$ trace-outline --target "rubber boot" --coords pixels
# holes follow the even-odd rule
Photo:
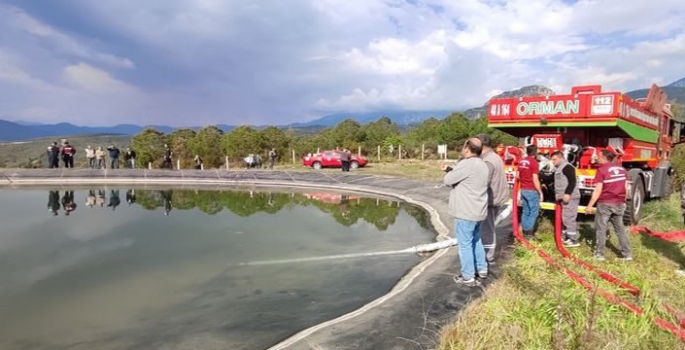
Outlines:
[[[529,230],[525,231],[523,231],[524,238],[529,241],[535,241],[536,239],[534,232],[535,231]]]

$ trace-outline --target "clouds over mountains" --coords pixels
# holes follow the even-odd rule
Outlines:
[[[681,62],[685,49],[685,31],[681,25],[685,14],[685,1],[661,0],[658,6],[638,0],[573,1],[549,0],[480,1],[416,0],[325,0],[309,1],[189,0],[28,2],[7,0],[0,7],[0,119],[19,119],[46,122],[66,121],[91,125],[110,125],[119,123],[193,125],[215,123],[284,124],[338,111],[361,111],[377,109],[457,109],[479,105],[491,95],[525,85],[540,84],[561,92],[576,84],[599,83],[613,89],[630,90],[647,86],[653,82],[665,84],[685,75]]]

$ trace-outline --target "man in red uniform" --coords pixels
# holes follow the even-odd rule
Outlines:
[[[528,240],[535,239],[534,230],[540,207],[540,202],[543,196],[539,179],[539,164],[536,158],[538,148],[534,145],[529,145],[526,149],[527,156],[519,162],[518,168],[519,172],[521,195],[521,201],[523,209],[521,223],[524,235]]]
[[[590,214],[595,211],[593,207],[597,202],[597,207],[595,217],[596,240],[595,257],[597,261],[605,261],[604,253],[606,244],[606,234],[608,227],[608,223],[611,222],[618,238],[624,260],[629,262],[633,260],[629,242],[623,222],[623,217],[626,207],[626,198],[628,179],[627,171],[624,168],[613,163],[616,156],[613,152],[605,149],[601,151],[598,160],[602,166],[598,169],[594,179],[595,187],[590,201],[586,208],[586,213]]]

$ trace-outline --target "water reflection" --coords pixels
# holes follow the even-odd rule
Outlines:
[[[0,223],[0,316],[0,345],[0,349],[42,350],[47,349],[263,349],[298,331],[354,310],[387,292],[406,271],[425,257],[415,255],[365,256],[359,253],[400,250],[434,239],[427,214],[417,207],[382,198],[363,198],[351,193],[248,191],[217,191],[94,187],[81,189],[9,190],[0,192]],[[334,258],[309,262],[307,258],[323,256]],[[34,215],[38,204],[44,215]],[[47,216],[43,207],[47,190]],[[289,261],[285,263],[256,264],[266,262]]]
[[[362,221],[370,223],[380,230],[385,230],[394,223],[401,207],[415,218],[422,228],[430,229],[430,220],[426,212],[417,207],[406,205],[398,201],[385,200],[377,198],[368,198],[348,194],[321,192],[294,192],[288,193],[265,191],[218,191],[196,190],[143,190],[130,188],[125,191],[125,199],[129,206],[136,205],[148,210],[161,209],[166,217],[174,210],[198,210],[209,215],[215,215],[226,209],[240,217],[248,217],[257,213],[274,214],[284,209],[295,205],[312,206],[333,217],[339,223],[345,226],[350,226]],[[79,191],[72,190],[64,191],[60,201],[60,191],[49,190],[48,209],[56,217],[62,208],[66,216],[75,216],[77,198],[81,195],[85,197],[85,204],[88,209],[96,209],[105,208],[114,210],[121,204],[120,189],[91,189]]]

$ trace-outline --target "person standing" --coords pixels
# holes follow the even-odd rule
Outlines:
[[[573,248],[580,246],[579,239],[579,235],[577,231],[577,214],[580,198],[580,193],[577,183],[575,167],[569,163],[561,151],[556,151],[551,155],[551,159],[555,167],[554,180],[554,186],[555,200],[561,202],[562,214],[562,223],[565,228],[562,235],[563,243],[566,247]]]
[[[100,169],[106,168],[105,159],[104,160],[105,154],[105,153],[102,149],[102,147],[98,147],[95,153],[97,164],[97,168]]]
[[[277,153],[275,149],[273,147],[269,153],[269,158],[270,162],[269,165],[269,169],[273,169],[274,165],[275,162],[277,157]]]
[[[62,148],[61,152],[64,165],[65,168],[73,168],[74,166],[73,160],[76,152],[76,149],[69,144],[69,142],[65,142],[64,146]]]
[[[349,172],[352,164],[352,155],[350,150],[349,149],[345,149],[345,153],[347,154],[348,164],[347,162],[347,167],[346,171]]]
[[[343,149],[340,153],[340,158],[342,170],[344,172],[348,171],[349,167],[350,159],[350,155],[347,151],[347,149]]]
[[[201,170],[203,167],[203,162],[202,158],[198,155],[196,155],[194,159],[195,169],[197,170]]]
[[[124,156],[126,164],[126,166],[132,169],[136,168],[135,167],[136,152],[130,149],[130,147],[127,147]]]
[[[526,149],[527,156],[520,161],[518,167],[519,173],[522,208],[523,206],[521,224],[524,236],[527,240],[535,239],[535,235],[534,230],[540,207],[540,202],[543,198],[543,195],[539,179],[539,164],[536,158],[538,148],[534,145],[529,145]]]
[[[444,184],[452,187],[449,198],[448,211],[451,216],[455,218],[455,230],[458,246],[461,265],[461,275],[453,277],[456,283],[471,286],[477,286],[476,273],[481,278],[487,278],[488,268],[485,251],[480,235],[481,222],[487,217],[488,201],[488,168],[480,156],[482,152],[482,142],[477,138],[471,138],[466,142],[461,151],[462,160],[458,162],[454,168],[443,165],[442,170],[447,172],[443,180]]]
[[[95,167],[95,150],[89,145],[88,145],[85,150],[86,156],[88,163],[89,168],[94,169]]]
[[[120,150],[116,147],[117,146],[111,145],[106,149],[108,150],[111,164],[110,169],[115,169],[119,168],[119,160]]]
[[[604,253],[606,245],[606,233],[608,229],[608,224],[611,223],[618,238],[624,261],[632,261],[633,259],[628,237],[623,222],[623,216],[626,210],[627,188],[629,184],[627,171],[623,167],[613,164],[616,156],[613,152],[605,149],[600,152],[598,159],[601,166],[597,171],[594,180],[595,187],[592,194],[590,201],[586,207],[586,213],[591,214],[595,212],[595,220],[596,238],[595,257],[597,261],[605,261]],[[596,210],[593,208],[596,203]]]
[[[52,145],[47,147],[47,157],[48,167],[52,169],[53,168],[59,168],[59,159],[60,149],[56,142],[52,142],[54,143]]]
[[[487,218],[483,223],[481,232],[484,246],[486,250],[486,258],[489,263],[493,263],[496,259],[496,249],[497,241],[495,220],[506,203],[509,199],[509,188],[506,179],[503,160],[493,151],[491,137],[487,134],[480,134],[476,137],[481,141],[482,147],[482,153],[480,156],[485,163],[488,169],[488,203]]]
[[[172,151],[167,144],[164,145],[165,149],[163,163],[162,168],[168,169],[172,169],[172,156],[173,152]]]

